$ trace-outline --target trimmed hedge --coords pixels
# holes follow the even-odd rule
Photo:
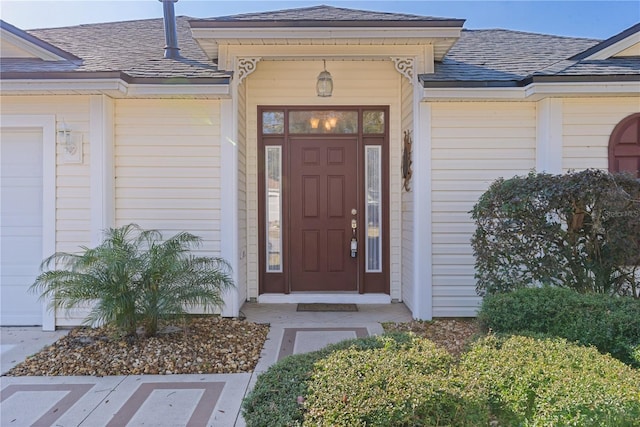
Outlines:
[[[600,294],[581,294],[568,289],[550,287],[526,288],[507,293],[486,296],[477,317],[484,328],[497,333],[529,335],[541,334],[560,337],[585,345],[593,345],[603,353],[609,353],[614,357],[633,366],[640,366],[640,307],[640,301],[630,297],[612,297]]]
[[[502,339],[490,336],[475,344],[471,350],[462,357],[459,367],[459,373],[468,393],[486,396],[493,414],[501,425],[542,426],[637,426],[640,419],[640,372],[600,353],[594,348],[573,345],[562,339],[539,339],[517,336]]]
[[[311,379],[305,406],[306,410],[304,426],[475,426],[487,423],[488,417],[486,406],[471,399],[463,399],[458,384],[450,373],[453,358],[444,350],[436,347],[434,343],[415,337],[410,343],[399,345],[391,343],[383,348],[364,350],[352,348],[335,352],[315,364],[315,373]]]
[[[314,370],[314,364],[335,351],[351,348],[362,350],[377,348],[381,348],[394,342],[398,345],[409,342],[411,338],[406,334],[389,334],[383,338],[376,336],[344,341],[330,345],[323,349],[309,353],[289,356],[276,363],[258,377],[255,387],[243,400],[242,411],[247,427],[274,426],[301,426],[304,419],[304,408],[298,399],[307,395],[308,383]]]
[[[373,337],[343,342],[312,353],[287,357],[259,376],[255,388],[243,401],[243,413],[248,427],[257,426],[440,426],[518,425],[525,426],[636,426],[640,415],[640,372],[592,348],[571,344],[560,338],[546,339],[518,336],[500,338],[489,336],[476,342],[456,366],[451,357],[428,340],[409,335],[399,334],[392,336]]]

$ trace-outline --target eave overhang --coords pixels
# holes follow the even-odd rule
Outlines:
[[[572,60],[602,60],[607,59],[628,48],[640,42],[640,23],[633,26],[614,36],[570,58]]]
[[[476,100],[508,100],[535,101],[546,97],[575,96],[640,96],[640,75],[602,75],[590,76],[583,75],[579,76],[533,76],[517,81],[424,81],[424,77],[420,76],[424,88],[422,101],[453,101]]]
[[[328,45],[332,46],[341,45],[364,45],[368,46],[375,45],[400,46],[405,45],[434,45],[435,60],[441,60],[461,35],[463,19],[453,25],[416,25],[416,22],[402,22],[403,25],[390,25],[394,22],[375,22],[382,25],[365,25],[359,20],[357,26],[344,26],[342,21],[338,21],[341,25],[329,25],[323,21],[323,25],[313,26],[304,26],[297,22],[293,25],[287,26],[276,25],[251,27],[234,25],[227,27],[204,25],[198,26],[200,21],[192,21],[192,35],[210,59],[217,60],[220,46],[259,46]],[[211,24],[208,20],[203,24]]]
[[[184,78],[180,77],[162,78],[136,78],[121,72],[70,72],[24,73],[12,72],[10,73],[0,73],[0,94],[5,96],[12,95],[58,95],[81,94],[104,94],[114,98],[156,97],[161,98],[230,98],[230,78]]]
[[[461,27],[464,25],[465,19],[432,19],[421,20],[335,20],[331,21],[323,20],[288,20],[284,19],[268,21],[262,20],[220,20],[198,19],[188,20],[192,29],[199,28],[272,28],[277,27],[281,28],[300,27],[368,27],[372,28],[385,27]]]
[[[38,58],[47,61],[80,61],[81,59],[70,53],[32,35],[0,19],[0,35],[4,40],[16,45]]]

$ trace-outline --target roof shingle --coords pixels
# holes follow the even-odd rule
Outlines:
[[[167,59],[163,58],[165,41],[163,19],[154,19],[83,25],[71,27],[32,30],[27,32],[81,58],[79,62],[63,62],[16,60],[3,60],[1,66],[2,72],[62,72],[77,71],[88,72],[121,71],[134,78],[144,78],[148,77],[163,78],[179,77],[184,78],[228,78],[229,74],[218,70],[216,65],[211,62],[192,37],[187,17],[177,17],[178,41],[181,57],[176,59]]]
[[[538,71],[549,67],[598,43],[597,40],[556,36],[497,29],[491,30],[463,30],[460,38],[441,62],[435,64],[435,74],[421,75],[422,81],[518,81]]]

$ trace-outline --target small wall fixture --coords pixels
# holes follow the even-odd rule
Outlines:
[[[316,87],[317,92],[317,96],[322,97],[331,97],[333,89],[333,82],[331,74],[326,70],[326,60],[323,60],[324,70],[318,75]]]
[[[78,135],[74,134],[64,121],[59,124],[57,132],[57,142],[63,146],[64,163],[82,163],[82,142],[78,140]]]

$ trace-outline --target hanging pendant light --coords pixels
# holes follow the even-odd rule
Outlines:
[[[331,74],[326,70],[326,60],[323,60],[324,70],[318,75],[316,87],[317,92],[317,96],[322,97],[331,97],[333,89],[333,82]]]

